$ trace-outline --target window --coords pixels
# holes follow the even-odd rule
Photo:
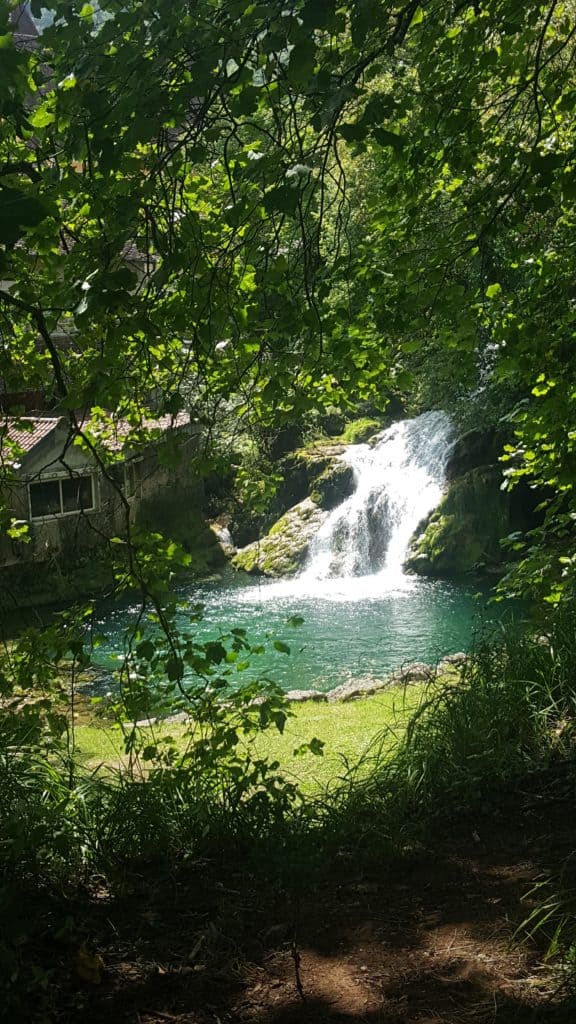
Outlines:
[[[51,516],[74,513],[94,508],[94,492],[93,477],[87,476],[77,476],[29,484],[31,518],[36,519]]]
[[[35,518],[57,514],[61,513],[60,494],[60,485],[58,481],[49,481],[30,485],[31,516]]]
[[[137,471],[133,462],[130,462],[124,465],[124,492],[127,497],[132,497],[135,495],[137,487]]]
[[[62,507],[62,512],[71,512],[93,508],[92,479],[90,476],[61,479]]]

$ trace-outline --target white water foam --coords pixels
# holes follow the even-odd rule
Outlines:
[[[354,493],[332,511],[312,541],[306,566],[298,577],[249,589],[242,596],[246,601],[271,600],[284,597],[321,598],[336,601],[368,600],[386,595],[395,597],[408,593],[418,585],[418,580],[402,571],[410,542],[420,522],[439,504],[444,489],[446,465],[452,445],[452,428],[448,415],[442,411],[426,412],[415,419],[400,421],[387,429],[373,448],[365,444],[349,446],[342,457],[353,469],[356,485]]]

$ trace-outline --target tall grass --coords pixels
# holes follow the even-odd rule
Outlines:
[[[410,703],[409,724],[391,740],[390,727],[375,736],[359,764],[343,764],[322,793],[306,793],[273,757],[258,755],[258,744],[239,755],[236,747],[198,757],[193,745],[180,756],[149,761],[143,773],[119,768],[102,774],[51,753],[11,747],[0,752],[0,861],[5,873],[73,874],[97,870],[109,871],[136,861],[210,855],[241,846],[246,853],[277,847],[287,859],[297,836],[302,858],[306,845],[315,864],[337,849],[342,855],[369,855],[370,851],[395,852],[423,832],[427,821],[450,806],[472,806],[509,781],[573,750],[576,707],[575,613],[563,612],[549,622],[545,636],[522,631],[502,632],[479,644],[456,682],[432,682],[417,704]]]
[[[431,822],[457,808],[478,806],[515,779],[562,759],[570,765],[576,736],[576,613],[568,610],[554,616],[543,636],[524,631],[502,632],[479,644],[457,680],[432,682],[417,704],[410,701],[408,726],[378,733],[358,764],[342,763],[332,782],[320,793],[303,790],[273,757],[259,753],[255,715],[283,715],[275,693],[258,710],[249,702],[236,708],[237,722],[255,742],[239,748],[228,710],[215,712],[210,729],[183,752],[159,744],[147,751],[146,769],[138,772],[138,760],[108,771],[91,770],[74,760],[74,751],[64,743],[31,743],[29,727],[22,743],[12,727],[0,731],[0,905],[16,907],[0,941],[0,964],[7,965],[0,993],[9,1007],[23,984],[39,988],[27,965],[18,900],[11,899],[16,882],[66,886],[99,871],[111,878],[132,868],[210,858],[216,870],[233,860],[266,872],[287,887],[350,865],[354,871],[397,854],[424,840]],[[573,895],[548,895],[541,916],[551,904],[563,930],[553,934],[558,949],[576,941],[576,930],[569,924]]]
[[[328,796],[324,827],[333,840],[359,856],[373,851],[396,853],[404,844],[424,835],[429,821],[452,807],[475,807],[513,780],[573,751],[576,738],[576,615],[565,609],[548,622],[545,635],[522,629],[498,632],[480,642],[465,666],[459,683],[433,684],[415,712],[392,757],[381,756],[384,736],[373,740],[373,766],[369,775],[353,766],[343,784]]]

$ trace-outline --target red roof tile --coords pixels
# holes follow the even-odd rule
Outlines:
[[[61,421],[61,417],[53,418],[25,417],[7,417],[4,421],[0,421],[0,443],[6,435],[12,443],[16,444],[26,452],[30,452],[36,445],[53,431]],[[25,423],[28,427],[24,428]]]
[[[24,417],[6,417],[0,421],[0,453],[3,438],[7,436],[11,442],[15,443],[26,453],[30,452],[60,424],[67,425],[66,419],[62,417]],[[142,429],[149,430],[158,430],[165,432],[185,426],[190,423],[190,415],[184,411],[174,415],[167,415],[154,419],[146,419],[142,421]],[[103,445],[111,451],[118,452],[123,449],[126,438],[132,429],[126,420],[118,420],[115,425],[114,435],[103,439]],[[24,424],[28,425],[28,429],[23,427]]]
[[[104,447],[113,452],[120,452],[124,448],[126,439],[130,432],[134,430],[158,430],[166,433],[171,430],[180,428],[190,424],[190,416],[185,411],[174,415],[169,414],[155,419],[151,418],[142,420],[140,427],[135,428],[123,419],[116,421],[113,434],[109,436],[110,425],[105,423],[103,431],[105,436],[101,439]],[[97,429],[93,432],[97,436]]]

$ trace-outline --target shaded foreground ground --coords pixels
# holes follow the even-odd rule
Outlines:
[[[531,904],[526,895],[543,873],[557,871],[574,850],[573,782],[545,774],[501,795],[478,815],[463,809],[431,825],[425,845],[395,862],[361,868],[350,850],[327,865],[325,879],[312,884],[299,880],[296,868],[287,887],[273,886],[241,871],[236,862],[224,873],[196,863],[176,873],[145,869],[125,881],[122,894],[114,897],[95,879],[89,904],[69,906],[68,926],[48,946],[41,942],[34,953],[52,973],[54,1000],[50,1021],[120,1024],[289,1024],[303,1021],[318,1024],[437,1024],[441,1022],[541,1022],[551,1024],[575,1019],[561,977],[542,963],[543,937],[521,947],[510,943],[518,924],[529,915]],[[95,950],[102,959],[87,957],[88,969],[83,968],[81,949]]]

